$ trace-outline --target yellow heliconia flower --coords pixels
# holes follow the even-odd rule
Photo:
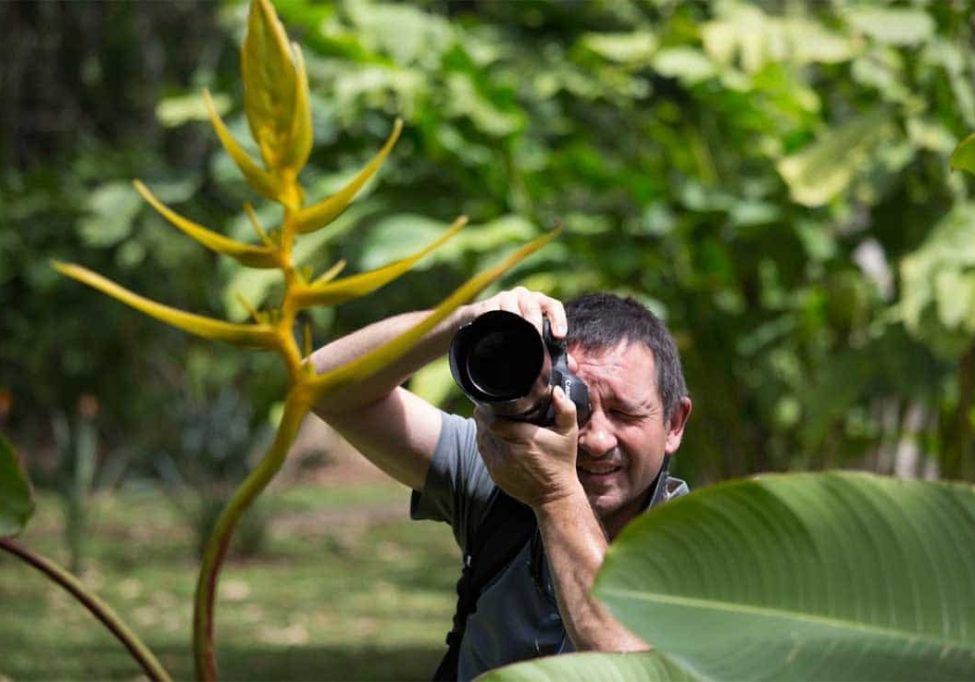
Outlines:
[[[522,260],[552,240],[560,230],[553,230],[519,249],[500,264],[473,277],[446,298],[419,323],[395,339],[353,361],[317,377],[311,361],[312,336],[306,324],[301,349],[294,336],[301,310],[314,306],[332,306],[369,294],[399,277],[463,228],[468,218],[460,217],[432,243],[403,259],[374,270],[338,279],[346,264],[341,260],[315,279],[296,253],[298,238],[327,226],[348,207],[385,161],[402,132],[403,122],[398,118],[382,148],[347,184],[326,199],[306,207],[299,176],[311,153],[313,133],[307,72],[300,48],[290,43],[270,0],[251,0],[246,33],[241,50],[245,116],[261,158],[252,157],[229,131],[206,90],[203,95],[208,115],[220,143],[256,193],[285,207],[280,224],[266,232],[251,204],[243,208],[260,242],[256,245],[237,241],[187,219],[166,206],[141,181],[134,181],[135,189],[170,224],[209,249],[231,257],[248,267],[279,269],[284,286],[280,305],[259,311],[240,295],[239,299],[254,321],[250,324],[236,324],[175,309],[139,295],[98,274],[76,264],[53,262],[55,270],[165,323],[205,338],[278,351],[285,365],[290,382],[283,415],[272,445],[236,491],[216,522],[215,529],[204,550],[194,604],[193,629],[194,664],[198,679],[215,680],[217,672],[213,636],[213,612],[219,571],[235,527],[245,510],[280,470],[303,418],[314,403],[327,403],[333,390],[365,379],[411,350],[431,329]]]

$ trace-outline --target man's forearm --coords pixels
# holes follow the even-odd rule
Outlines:
[[[557,597],[559,609],[568,634],[577,651],[612,651],[617,652],[649,650],[649,645],[629,631],[612,616],[607,609],[592,596],[591,591],[597,573],[603,562],[608,545],[606,537],[584,494],[580,489],[579,494],[549,503],[535,510]]]
[[[341,389],[330,392],[323,402],[316,405],[316,411],[322,416],[353,411],[377,401],[386,396],[421,367],[446,353],[454,332],[472,316],[469,307],[464,306],[436,327],[419,343],[405,355],[361,382],[346,390]],[[317,373],[321,374],[344,365],[393,340],[424,319],[431,311],[418,311],[394,316],[372,324],[330,343],[314,352],[310,357]]]

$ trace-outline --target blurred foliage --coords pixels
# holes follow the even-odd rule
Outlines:
[[[818,3],[656,0],[573,3],[424,2],[413,4],[279,0],[275,4],[291,35],[305,47],[317,144],[301,179],[314,197],[336,190],[373,155],[397,114],[407,123],[396,153],[387,163],[381,195],[365,195],[329,229],[344,234],[341,248],[309,238],[301,260],[317,269],[341,256],[360,270],[403,256],[434,237],[459,212],[476,223],[377,298],[312,315],[318,343],[388,314],[427,305],[506,248],[561,220],[567,233],[510,277],[562,298],[596,288],[634,295],[666,318],[681,346],[696,410],[676,469],[696,483],[760,470],[852,466],[906,474],[974,478],[972,393],[975,389],[975,222],[970,201],[973,180],[949,169],[950,152],[975,128],[975,77],[970,0]],[[11,429],[25,437],[44,438],[43,416],[91,392],[102,403],[101,427],[109,444],[137,420],[147,442],[180,416],[162,397],[180,383],[196,344],[55,279],[46,258],[73,250],[125,284],[185,309],[218,310],[243,320],[235,295],[272,303],[281,290],[264,274],[220,260],[223,289],[200,276],[162,277],[149,273],[204,272],[214,260],[162,226],[126,186],[137,165],[164,202],[213,227],[251,195],[232,162],[208,139],[197,92],[206,83],[239,140],[247,126],[234,78],[244,5],[40,3],[0,7],[17,28],[3,49],[25,56],[3,72],[0,255],[0,385],[12,391]],[[238,355],[225,377],[245,375],[255,420],[261,419],[282,384],[261,359]],[[422,392],[464,409],[441,367],[418,376]],[[43,134],[45,118],[28,115],[47,108],[71,123],[58,134]],[[223,224],[223,234],[242,238],[250,229],[243,213]],[[68,29],[72,20],[112,38],[105,42]],[[45,64],[35,57],[42,48],[56,58]]]

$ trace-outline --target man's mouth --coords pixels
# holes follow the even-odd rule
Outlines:
[[[592,463],[583,464],[577,465],[577,471],[580,477],[599,480],[597,479],[607,478],[617,473],[622,470],[623,466],[618,464]]]

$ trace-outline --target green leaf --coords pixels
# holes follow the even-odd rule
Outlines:
[[[605,59],[625,65],[642,66],[649,64],[658,47],[658,42],[655,36],[647,30],[641,30],[628,33],[589,33],[584,35],[580,42],[582,46]]]
[[[80,221],[78,230],[83,242],[88,246],[99,247],[111,247],[128,238],[132,231],[133,222],[141,207],[141,203],[126,182],[119,181],[105,184],[94,191],[88,199],[88,215]]]
[[[688,46],[678,46],[680,47],[665,48],[658,51],[653,60],[653,68],[662,75],[678,79],[687,85],[692,85],[712,77],[716,74],[715,66],[707,56],[699,50]]]
[[[950,162],[951,169],[957,169],[964,170],[975,175],[975,132],[960,143],[951,155]]]
[[[477,679],[481,682],[588,682],[593,679],[602,682],[644,682],[648,680],[671,681],[700,679],[674,661],[658,652],[621,654],[580,653],[550,657],[516,664],[491,671]]]
[[[934,36],[935,24],[931,16],[922,10],[875,7],[863,7],[850,10],[847,16],[850,23],[868,36],[881,43],[906,46],[922,43]]]
[[[861,680],[970,679],[975,671],[975,487],[962,484],[898,480],[866,474],[830,473],[769,476],[717,485],[676,500],[633,522],[611,548],[594,590],[621,622],[673,660],[705,678],[764,680]]]
[[[0,433],[0,537],[11,537],[19,534],[33,513],[34,507],[34,501],[27,476],[20,466],[13,448],[4,436]]]
[[[823,205],[842,192],[850,185],[856,173],[862,169],[864,159],[877,143],[887,135],[890,127],[888,115],[882,109],[858,117],[836,128],[828,130],[813,143],[797,153],[782,159],[777,165],[779,172],[789,187],[793,199],[800,204],[811,207]]]

